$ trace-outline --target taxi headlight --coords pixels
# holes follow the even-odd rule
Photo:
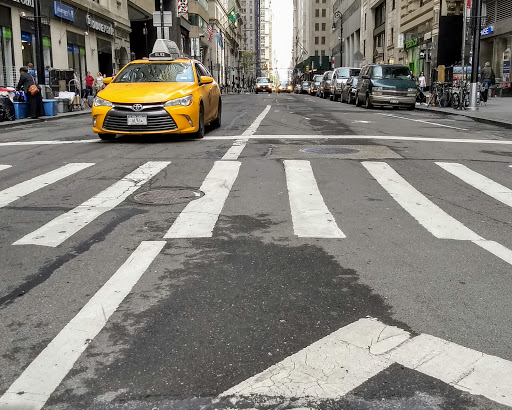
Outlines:
[[[109,101],[101,98],[99,97],[95,97],[93,104],[96,107],[104,106],[105,107],[111,107],[113,106],[112,102]]]
[[[175,99],[167,101],[164,105],[164,107],[177,106],[184,106],[186,107],[192,105],[193,101],[193,95],[188,95],[188,96]]]

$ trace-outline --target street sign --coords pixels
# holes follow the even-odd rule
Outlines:
[[[163,11],[163,15],[164,19],[163,24],[164,27],[172,27],[172,12],[170,11]],[[156,27],[161,27],[161,12],[159,11],[155,11],[157,12],[153,12],[153,26]]]

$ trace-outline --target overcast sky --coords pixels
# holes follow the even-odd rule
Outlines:
[[[277,61],[277,66],[279,70],[279,77],[281,81],[286,81],[288,78],[288,69],[291,63],[292,57],[293,29],[293,0],[272,0],[273,22],[272,27],[273,47]]]

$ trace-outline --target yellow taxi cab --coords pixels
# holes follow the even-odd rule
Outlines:
[[[220,89],[211,75],[201,62],[180,56],[179,50],[175,43],[169,40],[157,40],[149,59],[133,61],[127,65],[113,78],[105,78],[106,87],[95,96],[92,111],[93,130],[103,140],[112,140],[119,134],[192,134],[197,138],[203,138],[207,124],[217,127],[221,126],[222,105]]]

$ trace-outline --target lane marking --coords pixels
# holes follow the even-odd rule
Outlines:
[[[450,239],[455,240],[470,241],[491,253],[512,266],[512,251],[499,243],[492,241],[483,238],[449,215],[413,187],[390,166],[384,162],[362,162],[363,165],[383,188],[415,219],[434,236],[441,239]]]
[[[90,343],[104,327],[109,319],[126,297],[167,243],[164,241],[144,241],[138,247],[116,272],[96,293],[69,323],[58,334],[23,372],[4,394],[0,399],[0,409],[41,409],[54,391],[73,367],[75,363]]]
[[[345,326],[276,364],[220,394],[220,397],[228,397],[235,406],[237,401],[249,397],[260,396],[264,398],[306,398],[316,400],[339,399],[371,378],[395,363],[438,379],[458,389],[474,395],[481,395],[504,405],[512,405],[512,362],[498,357],[485,354],[427,334],[411,337],[410,333],[397,327],[389,326],[373,318],[364,318]]]
[[[13,167],[10,165],[0,165],[0,171]]]
[[[241,163],[237,161],[216,161],[200,188],[205,194],[203,197],[188,203],[163,238],[193,238],[212,237],[214,228],[232,187],[238,175]]]
[[[458,221],[449,215],[419,192],[395,171],[391,166],[384,162],[369,162],[365,161],[361,163],[385,190],[415,219],[426,229],[437,238],[445,239],[464,240],[478,240],[482,238]]]
[[[42,227],[13,243],[13,245],[38,245],[52,247],[56,247],[76,233],[99,216],[117,206],[140,187],[171,163],[167,161],[157,161],[155,162],[147,162],[106,189],[75,208],[49,222]]]
[[[465,131],[469,131],[466,129],[462,128],[433,122],[417,119],[405,117],[403,117],[391,114],[384,114],[380,113],[379,115],[383,115],[384,116],[397,118],[401,119],[406,120],[423,123],[443,127],[460,130]]]
[[[299,237],[326,238],[344,238],[346,237],[337,225],[335,219],[328,209],[319,190],[310,162],[303,160],[285,160],[284,164],[294,232]]]
[[[78,172],[95,164],[93,163],[70,163],[61,167],[18,184],[4,190],[0,191],[0,207],[4,207],[9,204],[27,195]]]
[[[235,140],[232,147],[230,148],[222,158],[222,160],[237,160],[239,156],[242,152],[248,142],[248,138],[240,138]],[[270,110],[272,105],[267,105],[263,111],[246,130],[242,133],[242,137],[249,137],[254,135],[261,123]]]
[[[508,206],[512,207],[512,190],[482,175],[459,163],[435,162],[435,163],[448,172],[462,180],[475,188]]]
[[[512,145],[512,141],[508,140],[484,139],[445,138],[421,137],[399,136],[341,135],[322,135],[318,134],[302,135],[266,135],[251,135],[243,139],[260,139],[264,140],[269,139],[296,140],[308,140],[312,139],[319,140],[325,139],[373,140],[406,141],[428,142],[449,143],[462,143],[485,144]],[[89,140],[65,141],[35,141],[13,142],[6,142],[0,143],[0,147],[5,146],[55,145],[64,144],[76,144],[87,143],[104,144],[104,142],[94,139]],[[241,139],[240,136],[206,136],[200,141],[211,140],[236,140]],[[113,145],[118,143],[123,144],[119,141],[109,144]]]

